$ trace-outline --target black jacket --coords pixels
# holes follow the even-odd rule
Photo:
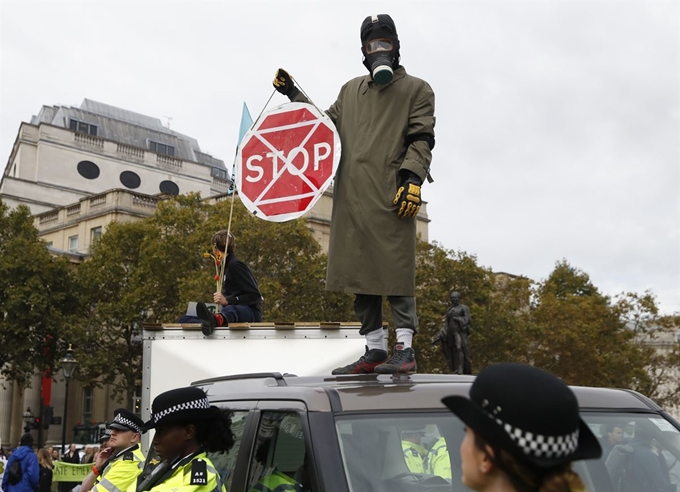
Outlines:
[[[222,288],[222,293],[226,298],[230,305],[247,305],[254,311],[258,312],[261,317],[262,311],[262,297],[256,280],[249,267],[232,253],[227,256]]]
[[[37,492],[50,492],[52,483],[53,476],[53,472],[51,468],[40,466],[40,475],[38,489],[37,487]]]

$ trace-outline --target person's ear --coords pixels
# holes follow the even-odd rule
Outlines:
[[[184,428],[185,430],[184,436],[184,440],[187,441],[194,439],[196,435],[196,428],[192,423]]]
[[[486,445],[485,450],[482,454],[482,459],[481,457],[479,469],[481,473],[487,474],[491,472],[494,468],[493,459],[494,453],[492,448],[488,445]]]

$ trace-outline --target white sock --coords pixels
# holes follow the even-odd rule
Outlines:
[[[372,331],[365,335],[367,345],[369,350],[373,349],[377,349],[387,351],[387,343],[386,338],[384,334],[384,330],[381,328],[376,330]]]
[[[396,334],[397,342],[403,344],[404,348],[408,348],[412,346],[413,334],[413,330],[409,328],[396,328]]]

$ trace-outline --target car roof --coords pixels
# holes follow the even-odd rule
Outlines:
[[[441,402],[442,397],[453,395],[467,396],[474,377],[466,375],[416,374],[382,375],[375,374],[332,376],[299,376],[275,373],[254,373],[219,377],[199,381],[192,383],[205,389],[212,403],[224,402],[224,406],[229,406],[229,402],[270,400],[303,402],[309,411],[351,412],[433,410],[437,411],[446,409]],[[657,405],[647,398],[631,390],[571,386],[582,410],[610,410],[638,412],[657,412],[661,410]]]

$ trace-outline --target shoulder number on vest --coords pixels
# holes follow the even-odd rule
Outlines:
[[[191,478],[190,485],[207,485],[208,480],[207,473],[207,466],[206,462],[201,459],[197,459],[192,462],[191,471]]]

